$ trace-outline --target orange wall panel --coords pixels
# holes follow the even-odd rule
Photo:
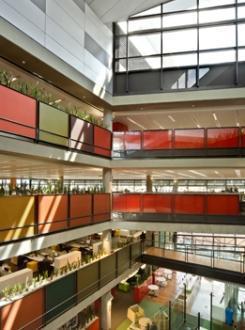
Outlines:
[[[92,195],[90,194],[85,194],[81,195],[71,195],[70,198],[70,226],[72,227],[79,226],[90,223],[92,219]]]
[[[40,289],[6,306],[1,309],[1,330],[16,330],[25,327],[24,330],[29,330],[38,329],[42,324],[42,320],[41,316],[44,312],[44,290]],[[38,318],[40,318],[28,326],[23,327],[30,322]]]
[[[181,194],[177,195],[177,193],[174,198],[174,210],[176,214],[204,214],[205,210],[205,195],[199,195],[195,194],[187,195]]]
[[[110,157],[111,156],[112,138],[112,133],[109,131],[103,128],[96,126],[94,126],[94,150],[95,154],[103,155],[106,156]]]
[[[94,194],[93,197],[93,220],[96,222],[110,220],[111,204],[111,198],[110,200],[111,195],[106,193],[101,193],[99,194]]]
[[[230,194],[224,195],[226,194],[222,195],[215,194],[217,195],[208,195],[207,198],[207,213],[211,215],[240,215],[239,196],[237,195],[228,195]]]
[[[38,225],[39,233],[47,233],[67,228],[68,208],[68,195],[49,195],[43,196],[39,195],[41,196],[37,196],[38,210]]]
[[[142,211],[145,213],[164,213],[168,214],[172,213],[172,203],[173,195],[169,194],[143,194],[142,197]]]

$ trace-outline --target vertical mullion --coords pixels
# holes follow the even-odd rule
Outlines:
[[[128,48],[128,37],[129,39],[128,32],[128,21],[127,19],[127,24],[126,39],[126,93],[130,92],[129,91],[129,80],[128,65],[128,56],[129,58],[128,50],[129,46]]]
[[[160,78],[160,89],[163,90],[163,4],[161,4],[161,31],[160,35],[161,41],[160,40],[161,50],[161,61]]]
[[[196,76],[196,86],[199,87],[199,86],[200,72],[199,74],[200,66],[200,37],[199,18],[199,0],[197,0],[197,59]]]
[[[235,22],[236,20],[235,27],[235,36],[236,48],[235,53],[236,51],[235,60],[235,85],[238,85],[239,83],[239,70],[238,53],[238,2],[239,1],[235,0]]]

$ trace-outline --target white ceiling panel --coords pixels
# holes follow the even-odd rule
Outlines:
[[[118,21],[125,20],[130,16],[136,14],[140,12],[148,9],[164,2],[168,2],[170,0],[111,0],[87,0],[87,4],[91,7],[98,17],[105,23],[109,23]]]

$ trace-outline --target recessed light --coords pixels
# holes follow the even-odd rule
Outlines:
[[[24,65],[27,63],[25,62],[27,61],[23,60],[20,62]]]
[[[53,102],[57,104],[59,103],[63,100],[62,99],[58,99]]]
[[[214,171],[215,174],[219,174],[219,172],[218,171]]]
[[[214,113],[212,114],[215,121],[217,121],[218,120],[216,114]]]
[[[190,106],[194,108],[196,106],[193,104]]]
[[[197,128],[201,128],[201,125],[199,124],[197,124]]]
[[[237,127],[240,127],[240,123],[238,121],[236,124]]]
[[[172,117],[174,116],[168,115],[168,118],[173,122],[177,121]]]

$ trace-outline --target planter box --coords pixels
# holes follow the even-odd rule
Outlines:
[[[68,132],[69,116],[68,114],[55,108],[43,103],[39,103],[39,140],[50,143],[67,147],[69,146],[69,142],[68,138],[69,136]]]
[[[35,139],[36,135],[36,115],[37,103],[34,99],[24,95],[9,88],[0,85],[0,129],[1,131],[14,134],[33,139]]]
[[[34,203],[35,201],[34,196],[4,196],[0,198],[0,207],[1,211],[0,216],[0,242],[12,241],[17,239],[29,237],[34,235]],[[14,228],[19,227],[18,230]]]
[[[0,291],[8,287],[12,287],[17,284],[26,284],[26,281],[32,281],[33,275],[32,270],[31,270],[27,268],[21,270],[5,275],[0,277]]]
[[[101,222],[109,220],[111,220],[111,201],[110,197],[111,195],[107,193],[101,193],[97,194],[94,194],[93,197],[93,221],[96,222]]]
[[[92,219],[92,195],[90,194],[83,194],[81,195],[70,195],[70,227],[76,227],[85,225],[91,223]]]
[[[48,233],[68,228],[68,195],[48,195],[44,196],[38,195],[40,196],[36,196],[37,200],[38,215],[37,219],[38,223],[38,233],[41,234]]]

